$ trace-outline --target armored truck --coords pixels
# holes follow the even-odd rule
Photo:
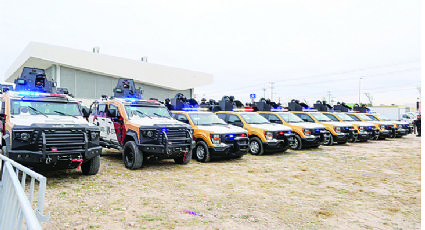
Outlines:
[[[150,160],[172,159],[179,164],[188,164],[192,158],[192,149],[195,143],[193,140],[193,129],[188,125],[180,122],[172,118],[166,106],[155,100],[142,100],[142,89],[136,89],[133,79],[119,79],[112,98],[105,96],[99,101],[94,102],[91,106],[91,113],[88,121],[100,128],[100,145],[107,148],[111,148],[122,150],[122,155],[125,167],[131,169],[136,169],[142,167],[144,160]]]
[[[90,124],[84,119],[79,102],[64,94],[56,94],[56,87],[54,82],[48,80],[43,69],[29,68],[25,67],[20,77],[15,80],[16,88],[7,90],[0,95],[0,112],[2,148],[2,154],[24,165],[40,170],[52,170],[81,168],[84,175],[93,175],[99,171],[102,148],[99,144],[99,128]]]

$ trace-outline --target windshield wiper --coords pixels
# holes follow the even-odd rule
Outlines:
[[[49,117],[47,115],[40,111],[30,106],[26,106],[35,112],[43,115],[46,117]]]
[[[52,111],[54,112],[64,116],[71,116],[75,118],[79,118],[77,116],[65,113],[58,111]]]
[[[170,119],[170,117],[162,115],[156,113],[152,113],[155,115],[159,117],[167,118]]]
[[[146,116],[150,118],[151,119],[152,119],[149,115],[145,114],[145,113],[138,110],[133,110],[144,116]]]

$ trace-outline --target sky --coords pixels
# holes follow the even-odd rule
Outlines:
[[[143,56],[149,57],[147,62],[213,74],[214,84],[195,88],[195,98],[220,99],[225,95],[231,95],[244,102],[250,101],[250,94],[256,94],[257,98],[265,97],[285,104],[293,98],[312,104],[317,100],[343,101],[349,103],[364,102],[372,101],[374,105],[387,104],[414,104],[420,96],[421,74],[421,13],[420,0],[332,0],[226,1],[173,0],[137,1],[82,1],[78,0],[68,1],[16,1],[0,0],[0,78],[5,78],[4,73],[27,45],[32,41],[89,51],[97,45],[102,54],[138,60]]]

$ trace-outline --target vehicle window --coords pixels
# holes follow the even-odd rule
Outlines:
[[[348,114],[346,115],[350,117],[354,120],[357,121],[361,121],[361,119],[360,119],[356,116],[352,114]]]
[[[313,122],[314,124],[314,121],[309,115],[305,114],[295,113],[295,115],[299,116],[303,121],[308,122]]]
[[[235,123],[236,122],[241,122],[240,118],[236,115],[230,114],[229,116],[228,123],[231,124]]]
[[[115,109],[117,112],[117,116],[120,117],[120,113],[119,112],[118,107],[112,104],[110,104],[109,107],[109,109]]]
[[[227,125],[225,122],[216,115],[213,113],[189,113],[189,115],[195,125]]]
[[[246,123],[251,124],[261,124],[270,123],[269,121],[257,113],[242,113],[240,114],[245,121]]]
[[[11,100],[11,115],[18,115],[22,112],[23,113],[29,113],[33,115],[40,114],[51,115],[78,116],[82,115],[80,111],[78,103],[60,102],[33,101],[21,100]]]
[[[359,120],[354,120],[353,118],[348,115],[344,113],[335,113],[336,117],[337,116],[344,121],[361,121],[357,118]]]
[[[281,121],[280,120],[276,115],[272,114],[270,114],[268,120],[273,123],[277,123]]]
[[[314,118],[320,122],[327,122],[332,121],[332,120],[328,118],[328,117],[321,113],[311,113],[311,114]]]
[[[174,118],[179,121],[184,123],[189,124],[189,122],[186,116],[187,115],[181,114],[174,114]]]
[[[370,119],[375,121],[379,121],[379,119],[372,115],[366,115],[366,117],[370,118]]]
[[[283,113],[279,113],[279,115],[285,122],[292,123],[297,123],[304,122],[301,118],[294,114],[292,113],[287,112]]]
[[[99,104],[98,109],[98,114],[102,116],[102,114],[103,116],[106,110],[106,104]]]
[[[146,117],[144,116],[151,117],[160,117],[171,118],[169,111],[165,106],[152,106],[132,105],[126,105],[125,108],[128,117],[136,116],[141,117]]]
[[[375,118],[373,119],[369,117],[364,114],[357,114],[359,117],[360,118],[367,121],[376,121],[379,120]]]
[[[333,121],[339,122],[340,121],[335,115],[331,114],[323,114]]]
[[[226,114],[224,113],[219,113],[216,115],[220,118],[224,121],[225,121]]]

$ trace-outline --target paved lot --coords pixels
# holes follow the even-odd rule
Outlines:
[[[105,150],[102,163],[100,174],[93,176],[83,176],[80,171],[73,170],[47,173],[48,181],[46,199],[46,211],[50,212],[50,221],[43,224],[44,229],[255,229],[420,229],[421,196],[420,139],[411,134],[404,138],[319,148],[260,156],[247,155],[238,160],[216,160],[210,163],[199,163],[194,160],[188,165],[177,165],[171,160],[148,163],[141,169],[132,171],[124,168],[119,152]],[[194,216],[186,211],[198,212]]]

